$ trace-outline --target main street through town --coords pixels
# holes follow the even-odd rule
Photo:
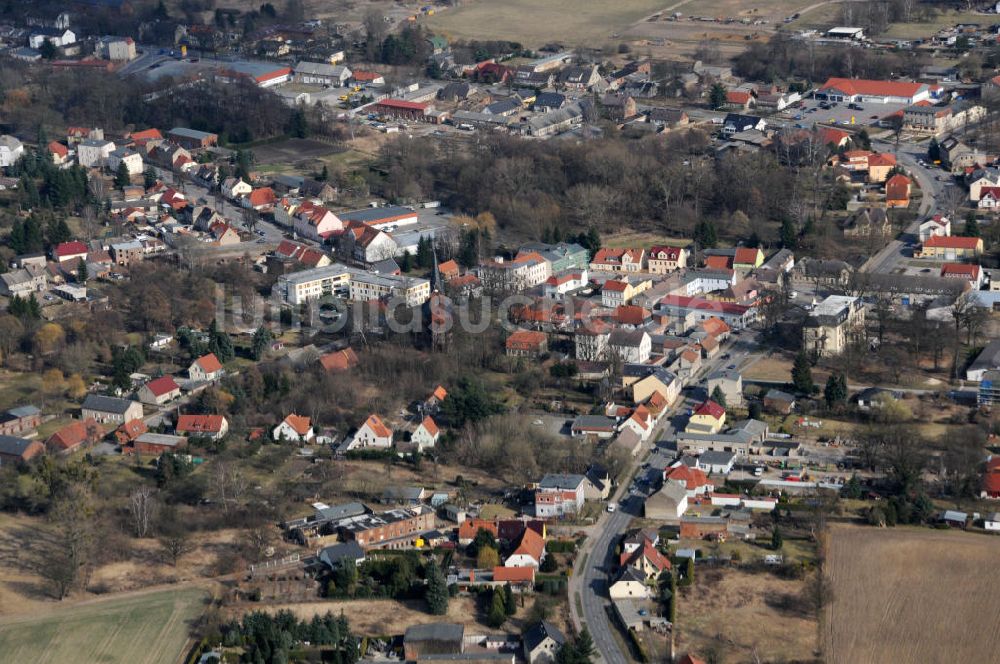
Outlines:
[[[617,541],[626,531],[631,520],[643,514],[644,494],[632,488],[636,471],[655,448],[655,442],[672,430],[674,418],[679,416],[706,396],[695,390],[685,389],[684,393],[675,405],[663,418],[650,437],[651,444],[622,475],[629,480],[621,482],[609,502],[619,504],[615,512],[603,513],[595,525],[590,528],[587,542],[578,554],[569,588],[571,616],[576,629],[586,626],[591,634],[601,660],[607,664],[627,664],[631,659],[611,620],[608,587],[611,573],[616,567],[614,556]],[[729,366],[739,367],[749,360],[756,346],[756,332],[745,330],[736,335],[724,352],[707,361],[696,378],[689,383],[689,388],[697,385],[708,375],[718,369]]]

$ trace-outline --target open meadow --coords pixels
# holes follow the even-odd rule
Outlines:
[[[172,664],[179,661],[188,644],[190,626],[203,610],[204,591],[190,588],[136,593],[131,595],[56,606],[40,614],[0,618],[0,659],[6,662],[44,662],[48,664],[73,664],[85,662],[100,664],[126,663],[131,664]]]
[[[826,610],[822,632],[823,651],[827,662],[879,663],[994,662],[1000,647],[1000,632],[996,628],[996,617],[1000,609],[1000,582],[991,572],[1000,553],[1000,538],[963,532],[912,528],[881,529],[838,525],[830,529],[826,568],[834,598]]]

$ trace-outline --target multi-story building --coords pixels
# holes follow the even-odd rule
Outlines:
[[[95,45],[95,54],[101,57],[115,62],[130,61],[136,58],[137,54],[136,46],[134,40],[130,37],[126,37],[106,36],[97,41]]]
[[[414,541],[420,534],[435,529],[435,515],[432,509],[424,505],[392,510],[376,514],[363,514],[341,520],[338,524],[338,532],[344,541],[354,541],[364,549],[400,549],[414,547]]]
[[[865,319],[863,305],[860,298],[840,295],[831,295],[818,304],[810,313],[803,326],[803,340],[804,348],[821,356],[837,355],[843,352],[852,338],[863,329]]]
[[[514,259],[507,261],[499,257],[479,267],[479,277],[485,289],[494,292],[519,292],[544,283],[552,274],[550,262],[537,252],[525,252],[517,255]]]
[[[552,274],[557,274],[569,270],[581,271],[585,272],[589,265],[589,254],[588,250],[576,243],[559,243],[554,245],[542,243],[527,243],[521,247],[519,254],[528,253],[537,253],[550,262]]]
[[[626,249],[604,248],[598,250],[590,264],[590,269],[594,271],[627,272],[640,272],[646,267],[646,253],[644,249]]]
[[[107,162],[110,155],[116,148],[113,142],[101,139],[88,139],[81,142],[77,147],[77,156],[79,164],[86,168],[96,168],[103,167]]]
[[[679,269],[683,269],[687,267],[687,261],[689,253],[687,249],[682,247],[664,246],[653,246],[649,252],[647,262],[647,268],[650,273],[655,274],[666,274]]]
[[[107,164],[109,169],[116,172],[120,165],[124,163],[130,176],[141,174],[144,168],[142,156],[136,151],[126,148],[117,148],[107,155]]]
[[[380,275],[335,263],[330,265],[281,276],[274,288],[275,295],[288,304],[297,305],[329,295],[357,301],[369,301],[398,297],[411,307],[421,305],[430,297],[430,282],[426,279],[389,275]]]
[[[0,167],[7,167],[11,166],[20,159],[24,152],[23,144],[15,137],[8,135],[4,135],[0,137]]]

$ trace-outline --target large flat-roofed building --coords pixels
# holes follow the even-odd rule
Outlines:
[[[344,519],[338,523],[338,532],[343,540],[356,542],[364,549],[378,549],[383,548],[394,549],[411,548],[415,539],[421,534],[435,528],[435,512],[424,504],[412,507],[396,509],[376,514],[365,514]]]
[[[844,351],[852,336],[864,326],[864,310],[860,298],[840,295],[831,295],[818,304],[805,321],[803,329],[803,343],[805,349],[822,356],[837,355]]]
[[[183,147],[188,149],[207,148],[218,144],[218,135],[213,133],[196,130],[188,128],[178,127],[168,130],[168,138]]]
[[[276,296],[288,304],[297,305],[326,296],[332,296],[359,301],[367,301],[397,297],[405,301],[408,306],[420,306],[430,297],[430,282],[425,279],[373,273],[339,264],[332,264],[327,266],[281,276],[273,289]]]
[[[926,84],[918,82],[886,81],[862,79],[854,79],[831,77],[816,92],[816,97],[838,102],[861,102],[913,104],[930,99],[935,92],[941,90],[940,86]]]

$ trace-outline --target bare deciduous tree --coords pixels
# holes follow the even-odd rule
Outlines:
[[[128,499],[128,509],[134,535],[138,538],[145,538],[151,530],[157,507],[157,502],[155,498],[153,489],[147,486],[139,486],[131,492]]]

